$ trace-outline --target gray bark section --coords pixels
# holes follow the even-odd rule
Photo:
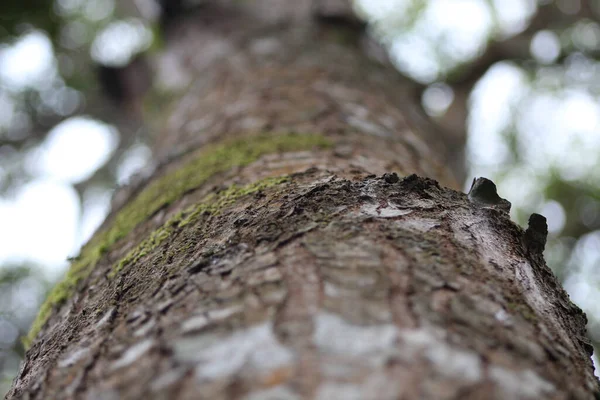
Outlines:
[[[367,157],[388,163],[385,168],[434,177],[447,186],[458,187],[450,171],[443,165],[444,155],[454,149],[445,148],[440,135],[428,129],[431,125],[419,116],[419,108],[413,85],[402,78],[390,64],[369,58],[365,53],[373,53],[374,44],[352,26],[340,24],[282,21],[277,15],[295,15],[305,8],[299,5],[308,2],[275,2],[265,1],[251,2],[252,11],[270,9],[277,24],[265,23],[246,14],[215,7],[184,19],[168,34],[166,50],[154,59],[159,86],[175,91],[167,105],[162,92],[150,94],[145,103],[151,111],[147,119],[156,123],[157,140],[154,147],[158,160],[178,158],[197,147],[229,137],[240,137],[252,132],[312,132],[329,136],[342,135],[347,147],[338,152],[350,155],[357,152],[352,146],[351,133],[369,136],[359,142],[359,151],[366,152],[372,149],[379,153],[379,157]]]
[[[205,214],[195,223],[184,226],[160,246],[122,271],[117,280],[99,279],[64,310],[62,319],[33,350],[9,398],[160,399],[563,399],[590,399],[598,389],[590,358],[581,339],[585,333],[585,317],[561,289],[539,255],[533,255],[523,243],[524,233],[500,210],[473,205],[464,194],[439,187],[435,181],[410,176],[395,183],[372,176],[339,177],[314,169],[293,176],[291,181],[245,197],[216,215]],[[45,374],[27,376],[28,363],[45,363]],[[96,269],[110,270],[110,262]]]

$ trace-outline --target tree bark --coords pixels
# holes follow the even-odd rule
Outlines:
[[[321,11],[320,23],[306,17],[316,12],[304,2],[257,2],[251,6],[230,7],[218,2],[183,20],[170,32],[164,52],[154,60],[160,76],[178,90],[177,96],[155,91],[144,100],[149,119],[157,124],[155,153],[162,162],[150,177],[119,193],[110,215],[44,305],[30,336],[31,346],[8,398],[56,399],[67,398],[100,399],[590,399],[599,393],[585,334],[585,315],[572,303],[543,261],[544,221],[534,217],[527,232],[511,222],[507,212],[487,197],[470,196],[439,185],[457,186],[439,160],[439,141],[408,125],[416,107],[405,99],[407,85],[389,67],[367,59],[356,26]]]

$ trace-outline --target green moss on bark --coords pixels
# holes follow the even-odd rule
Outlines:
[[[266,154],[310,149],[314,147],[328,147],[330,142],[321,135],[311,135],[291,134],[274,136],[263,135],[209,147],[205,149],[183,167],[154,181],[136,198],[123,208],[116,217],[112,225],[106,232],[106,242],[112,244],[125,236],[138,224],[144,221],[157,211],[179,199],[183,194],[198,187],[215,174],[240,166],[246,166]]]
[[[109,274],[109,278],[113,278],[127,266],[134,263],[157,247],[174,232],[188,224],[197,221],[200,215],[207,214],[217,215],[224,208],[235,203],[239,199],[244,196],[255,193],[270,187],[286,182],[290,179],[284,176],[268,178],[243,186],[233,185],[227,189],[216,194],[211,194],[202,202],[192,206],[182,212],[175,215],[171,218],[162,226],[150,234],[148,238],[143,241],[118,262]]]
[[[225,142],[217,145],[205,146],[188,162],[179,169],[155,179],[119,212],[107,229],[99,232],[83,247],[79,256],[74,260],[64,279],[53,288],[46,300],[42,305],[37,317],[23,343],[27,349],[35,337],[49,317],[54,307],[61,306],[74,292],[78,284],[90,274],[99,260],[114,244],[127,235],[139,224],[145,221],[161,209],[180,199],[184,194],[197,188],[214,175],[234,168],[248,165],[266,154],[308,150],[315,148],[329,148],[332,142],[320,135],[310,134],[287,134],[273,135],[265,134]],[[128,254],[125,259],[118,263],[115,272],[119,271],[125,266],[157,246],[169,235],[171,231],[159,229],[137,246],[136,252]],[[255,189],[247,188],[231,188],[206,203],[207,211],[215,210],[232,203],[244,193]],[[187,216],[177,221],[178,226],[183,226],[205,210],[196,209]],[[261,181],[263,185],[268,183]]]

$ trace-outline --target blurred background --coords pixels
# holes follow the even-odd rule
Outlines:
[[[500,195],[513,203],[512,218],[523,227],[532,211],[547,216],[550,234],[545,254],[549,266],[553,269],[573,299],[589,316],[589,335],[596,345],[600,338],[600,0],[356,0],[356,12],[370,22],[367,29],[389,49],[389,57],[400,73],[414,82],[423,111],[436,124],[453,147],[455,169],[468,188],[473,176],[485,176],[496,181]],[[49,288],[63,275],[68,263],[107,215],[114,188],[135,178],[137,172],[152,163],[148,136],[141,125],[122,116],[124,86],[119,81],[143,54],[151,54],[160,44],[160,7],[152,0],[5,0],[0,2],[0,394],[7,392],[24,352],[19,337],[25,334]]]

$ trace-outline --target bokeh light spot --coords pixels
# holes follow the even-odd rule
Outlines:
[[[50,176],[54,179],[71,183],[80,182],[90,177],[98,168],[104,164],[116,147],[118,142],[118,134],[114,128],[98,121],[82,117],[77,117],[66,120],[51,130],[46,140],[27,158],[28,169],[33,173],[40,176]]]

